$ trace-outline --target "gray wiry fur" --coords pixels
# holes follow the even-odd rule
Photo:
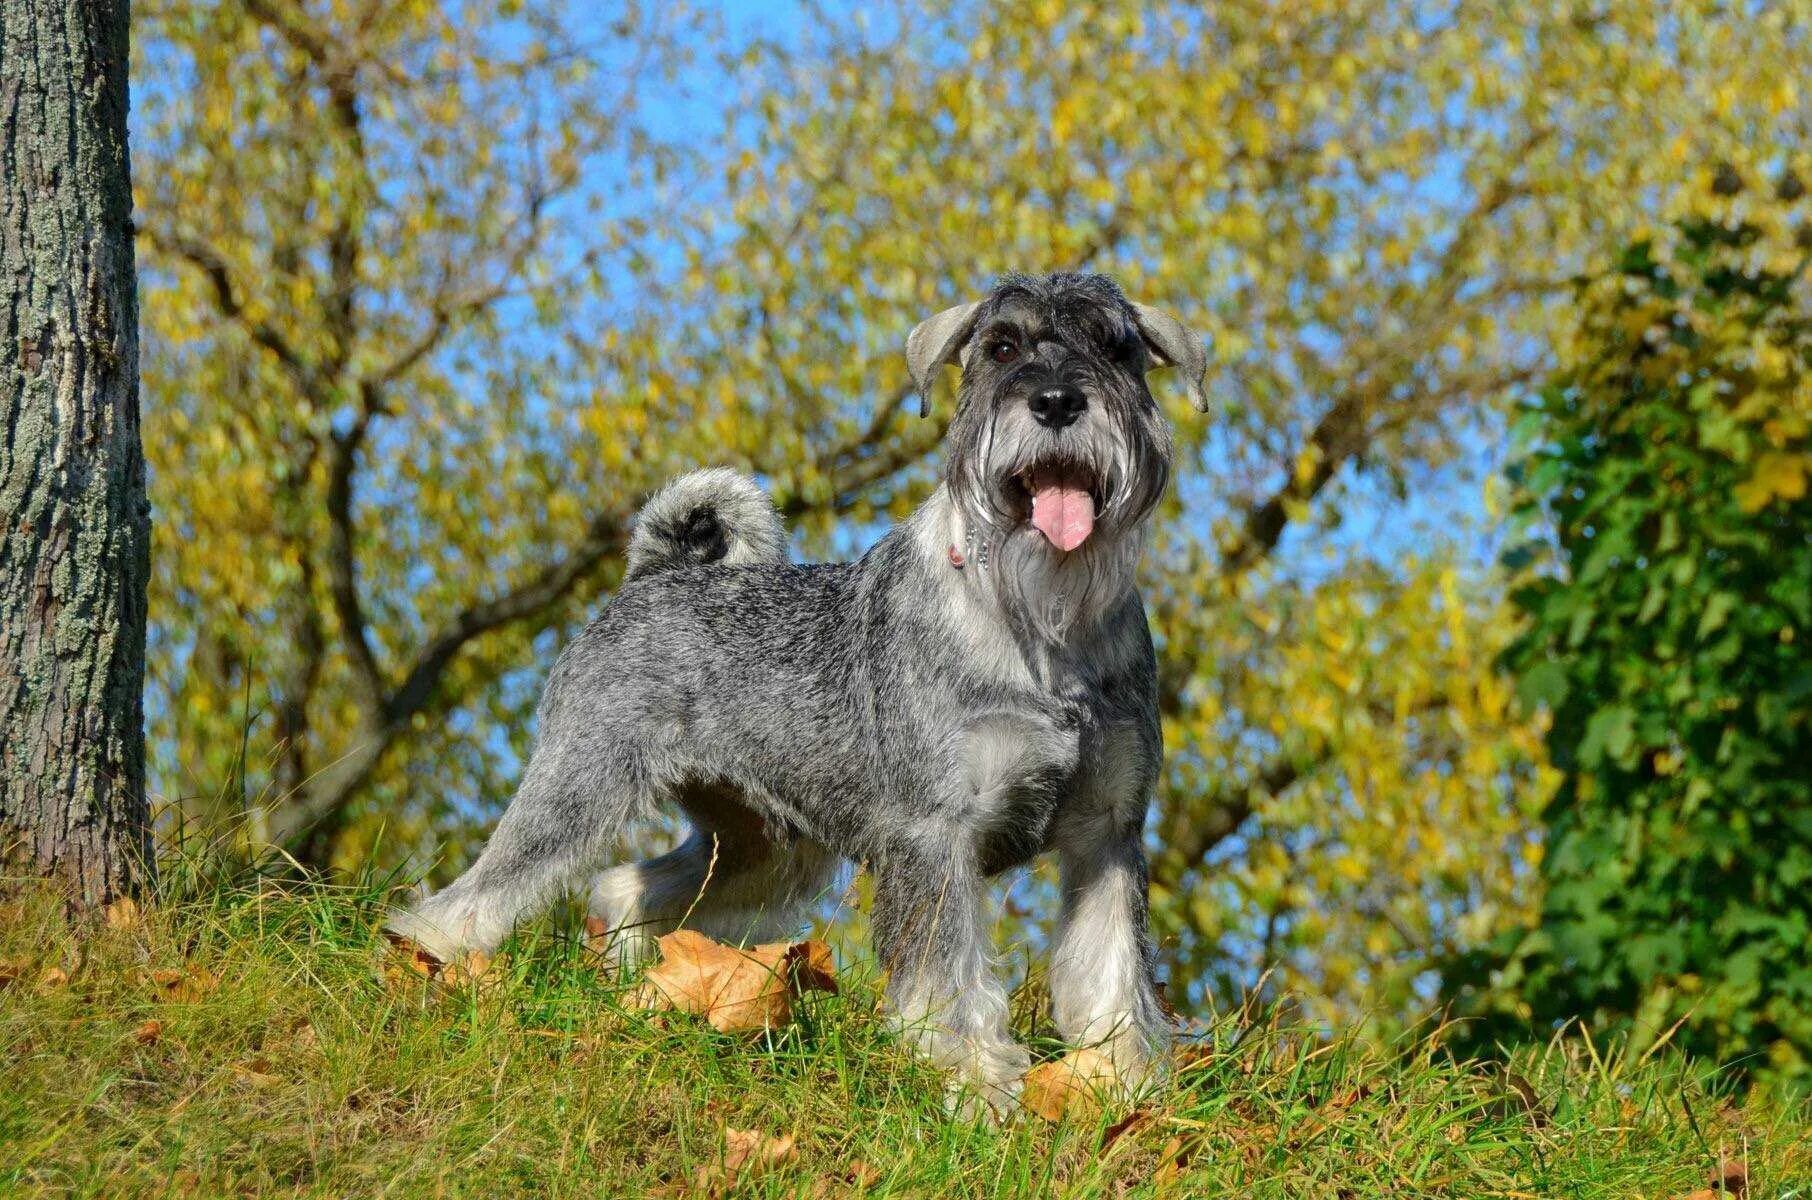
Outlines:
[[[718,471],[687,477],[660,494],[643,515],[624,588],[555,664],[540,709],[539,741],[518,791],[477,863],[449,887],[390,924],[443,959],[469,947],[488,949],[566,889],[590,878],[592,913],[641,937],[687,923],[724,938],[784,936],[845,860],[868,864],[875,880],[874,934],[896,1013],[922,1049],[996,1104],[1012,1094],[1028,1058],[1008,1035],[1006,992],[990,972],[985,880],[1048,850],[1060,861],[1063,904],[1051,971],[1055,1021],[1069,1039],[1101,1045],[1133,1082],[1161,1061],[1171,1026],[1154,988],[1141,827],[1161,759],[1153,648],[1132,575],[1145,528],[1166,484],[1171,453],[1167,427],[1144,382],[1152,359],[1138,313],[1103,276],[1009,277],[962,319],[958,347],[940,329],[916,374],[957,355],[965,368],[940,486],[922,507],[853,564],[789,565],[770,508],[752,483]],[[1033,527],[1024,471],[1063,464],[1093,481],[1100,505],[1092,537],[1066,555]],[[599,872],[602,856],[629,817],[665,802],[680,807],[695,831],[672,853]],[[1035,419],[1034,398],[1059,386],[1078,389],[1087,406],[1062,428]]]
[[[667,483],[642,507],[627,550],[626,579],[680,566],[719,563],[726,566],[785,561],[787,540],[784,528],[768,497],[755,482],[726,467],[688,473]]]

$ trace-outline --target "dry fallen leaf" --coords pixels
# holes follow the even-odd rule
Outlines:
[[[745,949],[726,946],[691,930],[681,930],[660,937],[661,962],[648,970],[640,987],[630,998],[631,1006],[656,1011],[675,1010],[704,1016],[720,1032],[757,1031],[782,1025],[790,1019],[792,1001],[803,989],[835,990],[835,983],[829,948],[818,942],[764,944]]]
[[[117,930],[134,928],[139,925],[142,915],[136,900],[130,897],[122,897],[107,904],[104,909],[104,918],[106,927]]]
[[[1719,1166],[1711,1173],[1708,1187],[1684,1195],[1678,1200],[1729,1200],[1733,1197],[1739,1198],[1745,1195],[1748,1183],[1748,1167],[1745,1159],[1720,1160]]]
[[[181,969],[164,968],[151,972],[149,978],[163,999],[179,1002],[192,1002],[200,999],[217,988],[220,982],[219,977],[205,969],[191,964]]]
[[[725,1127],[722,1156],[715,1162],[702,1165],[694,1173],[693,1186],[695,1191],[711,1194],[723,1190],[740,1178],[753,1175],[794,1157],[796,1152],[794,1136],[788,1133],[773,1137],[759,1131],[743,1130]]]
[[[807,1194],[812,1200],[829,1200],[833,1197],[861,1196],[882,1179],[882,1172],[863,1160],[854,1160],[847,1169],[817,1178]]]
[[[1149,1109],[1136,1108],[1107,1128],[1103,1133],[1099,1149],[1102,1155],[1106,1156],[1121,1139],[1150,1123],[1154,1116]]]
[[[391,944],[395,944],[402,954],[402,958],[410,967],[411,972],[432,977],[440,974],[440,968],[447,965],[409,940],[408,937],[391,937]]]
[[[45,970],[39,978],[39,988],[52,988],[66,986],[69,981],[69,975],[63,968],[53,966]]]
[[[148,1019],[137,1027],[133,1033],[133,1039],[140,1045],[153,1045],[160,1039],[164,1024],[158,1019]]]
[[[1200,1041],[1178,1042],[1174,1057],[1176,1073],[1180,1075],[1191,1070],[1202,1069],[1212,1064],[1219,1053],[1211,1043]]]
[[[494,962],[491,956],[476,950],[471,950],[458,959],[445,965],[441,970],[440,979],[446,983],[458,985],[482,983],[490,972]]]
[[[267,1090],[282,1083],[281,1077],[274,1073],[272,1066],[268,1059],[260,1055],[235,1066],[235,1075],[248,1085],[260,1090]]]
[[[1197,1147],[1196,1140],[1185,1140],[1181,1135],[1170,1138],[1159,1154],[1159,1163],[1152,1175],[1153,1184],[1161,1190],[1175,1182],[1183,1171],[1187,1169]]]
[[[1061,1058],[1035,1066],[1025,1077],[1021,1098],[1023,1106],[1047,1120],[1055,1122],[1066,1116],[1093,1116],[1101,1111],[1106,1095],[1118,1083],[1118,1074],[1108,1056],[1093,1048],[1082,1048],[1069,1052]]]
[[[386,934],[390,951],[380,957],[379,971],[382,981],[392,989],[411,982],[431,981],[438,978],[445,967],[444,963],[411,940],[394,934]]]
[[[484,983],[496,961],[492,956],[477,950],[470,950],[452,962],[444,962],[408,938],[395,934],[385,933],[391,952],[382,956],[378,970],[383,983],[393,988],[412,981],[425,980],[452,985],[466,985]]]
[[[784,962],[788,978],[796,994],[814,990],[835,994],[838,990],[832,953],[828,945],[821,941],[813,939],[788,945]]]

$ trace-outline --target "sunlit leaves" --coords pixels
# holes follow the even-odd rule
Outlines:
[[[1686,214],[1633,244],[1616,265],[1585,282],[1566,364],[1532,410],[1530,454],[1516,468],[1533,543],[1520,560],[1531,577],[1516,595],[1528,626],[1508,652],[1524,697],[1552,714],[1548,744],[1563,781],[1544,817],[1550,840],[1539,924],[1480,965],[1496,971],[1494,991],[1478,978],[1480,1004],[1541,1022],[1581,1014],[1645,1040],[1682,1021],[1676,1043],[1757,1069],[1804,1076],[1812,1049],[1806,945],[1812,934],[1812,775],[1812,674],[1802,640],[1812,616],[1812,507],[1803,487],[1812,375],[1812,293],[1805,280],[1812,216],[1792,175],[1774,198],[1732,169],[1683,195]]]
[[[138,13],[135,147],[145,270],[146,434],[157,520],[152,719],[165,795],[283,800],[382,743],[329,850],[349,862],[384,828],[387,854],[446,845],[451,863],[507,794],[531,733],[536,686],[557,645],[615,580],[609,548],[546,603],[462,642],[421,702],[399,718],[382,704],[446,623],[620,526],[667,473],[711,461],[759,471],[815,553],[854,551],[925,494],[949,392],[924,423],[908,415],[901,343],[912,323],[1010,269],[1101,268],[1207,337],[1215,412],[1203,420],[1160,375],[1153,388],[1177,421],[1181,471],[1146,578],[1164,663],[1169,769],[1154,826],[1158,916],[1178,998],[1235,992],[1268,968],[1322,1011],[1409,1008],[1431,950],[1465,941],[1517,904],[1525,815],[1544,795],[1530,731],[1483,668],[1504,638],[1491,582],[1479,569],[1468,469],[1492,457],[1508,397],[1544,371],[1572,276],[1652,220],[1683,174],[1768,160],[1806,131],[1806,30],[1779,6],[1699,2],[1417,7],[1386,3],[918,5],[816,20],[738,45],[632,6],[169,0]],[[1782,504],[1797,485],[1795,427],[1781,423],[1746,496]],[[350,521],[334,516],[336,457],[352,460]],[[350,573],[363,614],[341,603]]]

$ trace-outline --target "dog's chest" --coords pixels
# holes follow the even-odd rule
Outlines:
[[[958,767],[963,784],[959,802],[965,805],[964,822],[977,833],[989,872],[1011,867],[1035,855],[1044,846],[1052,819],[1076,786],[1090,739],[1087,715],[1074,706],[1065,705],[1044,711],[1027,708],[1005,708],[971,717],[958,740]]]

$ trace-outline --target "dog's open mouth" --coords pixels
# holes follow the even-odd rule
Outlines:
[[[1064,462],[1033,465],[1013,477],[1013,486],[1029,503],[1031,524],[1057,549],[1069,553],[1081,546],[1093,532],[1095,520],[1103,502],[1098,477],[1084,465]]]

